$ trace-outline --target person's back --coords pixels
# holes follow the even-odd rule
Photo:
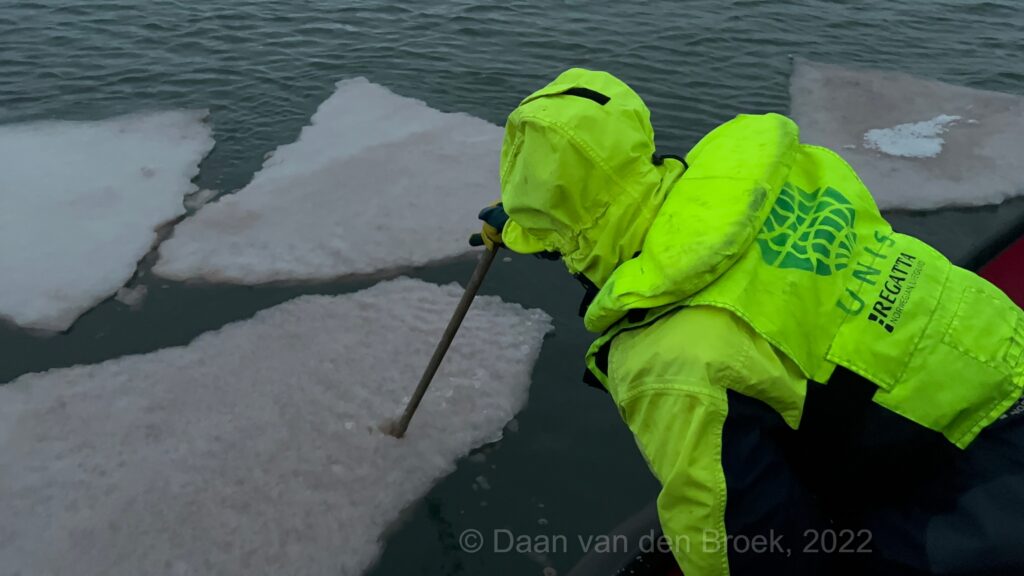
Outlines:
[[[509,117],[502,157],[502,206],[485,211],[485,220],[504,225],[499,236],[485,225],[484,235],[522,253],[556,252],[589,289],[582,309],[587,328],[599,334],[587,357],[591,382],[608,390],[663,488],[658,503],[662,525],[685,574],[834,573],[845,568],[882,572],[991,573],[1024,569],[1024,558],[1009,530],[974,541],[959,537],[961,523],[994,527],[1024,510],[991,487],[961,499],[963,486],[1024,482],[1024,437],[1017,423],[993,425],[1020,397],[1024,381],[1024,314],[1000,291],[917,240],[892,231],[852,169],[832,151],[800,144],[794,123],[780,115],[741,116],[710,133],[683,158],[656,155],[648,110],[634,92],[611,75],[574,69],[525,100]],[[999,448],[999,462],[986,456]]]

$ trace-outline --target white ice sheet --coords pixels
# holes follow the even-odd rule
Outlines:
[[[1024,97],[973,89],[893,72],[853,69],[796,59],[791,81],[792,115],[800,126],[802,141],[831,148],[848,160],[871,190],[881,208],[930,210],[948,206],[973,206],[998,203],[1010,197],[1024,194]]]
[[[444,114],[420,101],[397,95],[362,78],[340,81],[334,94],[322,104],[296,142],[278,148],[245,188],[207,205],[177,227],[172,238],[161,246],[156,272],[164,277],[250,284],[286,280],[317,280],[413,265],[465,253],[467,237],[476,230],[476,212],[499,196],[498,168],[502,129],[466,114]]]
[[[0,315],[24,327],[47,330],[66,330],[80,314],[111,295],[133,275],[138,261],[152,248],[158,226],[184,213],[183,197],[196,189],[190,182],[214,143],[203,111],[174,111],[120,117],[94,122],[55,121],[0,126]]]
[[[546,314],[485,296],[477,299],[403,441],[379,433],[377,426],[402,410],[459,298],[462,289],[402,279],[340,297],[304,296],[203,336],[186,347],[26,376],[0,389],[0,573],[108,576],[150,574],[289,574],[346,576],[360,573],[377,557],[381,532],[474,446],[493,440],[526,401],[531,370],[550,322]]]

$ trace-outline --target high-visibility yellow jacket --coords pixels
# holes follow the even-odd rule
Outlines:
[[[837,365],[858,373],[879,386],[873,401],[943,435],[963,449],[1020,396],[1024,385],[1024,313],[999,290],[972,273],[956,267],[927,244],[893,231],[852,169],[835,152],[799,143],[797,125],[777,114],[740,116],[709,133],[682,160],[656,157],[648,108],[628,86],[607,73],[572,69],[524,100],[508,119],[501,163],[502,201],[510,219],[502,232],[505,245],[518,252],[558,251],[571,273],[583,276],[600,289],[585,313],[586,328],[599,334],[587,357],[588,366],[610,393],[662,487],[658,502],[660,519],[682,569],[689,576],[729,574],[726,547],[706,540],[725,535],[726,484],[721,461],[722,431],[728,410],[727,389],[767,402],[796,430],[800,424],[808,382],[826,383]]]

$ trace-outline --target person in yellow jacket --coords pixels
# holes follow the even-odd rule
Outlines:
[[[955,265],[922,241],[894,232],[851,167],[831,150],[800,143],[798,127],[781,114],[741,115],[710,132],[683,158],[656,154],[649,110],[629,86],[607,73],[572,68],[522,102],[508,117],[501,159],[501,203],[482,211],[484,241],[522,253],[555,256],[588,288],[581,310],[587,329],[599,335],[585,358],[592,382],[608,391],[662,488],[658,500],[659,519],[677,562],[687,576],[762,574],[1024,574],[1024,425],[1016,422],[1024,381],[1024,313],[995,286]]]

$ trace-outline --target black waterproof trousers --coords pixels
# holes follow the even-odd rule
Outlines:
[[[874,385],[842,369],[825,385],[811,383],[800,430],[791,430],[774,411],[762,402],[729,392],[729,415],[725,424],[723,461],[728,486],[726,528],[731,537],[730,566],[733,576],[777,574],[880,575],[1024,575],[1024,404],[1017,406],[985,431],[965,450],[958,449],[941,436],[871,402]],[[752,546],[756,537],[772,546]]]

